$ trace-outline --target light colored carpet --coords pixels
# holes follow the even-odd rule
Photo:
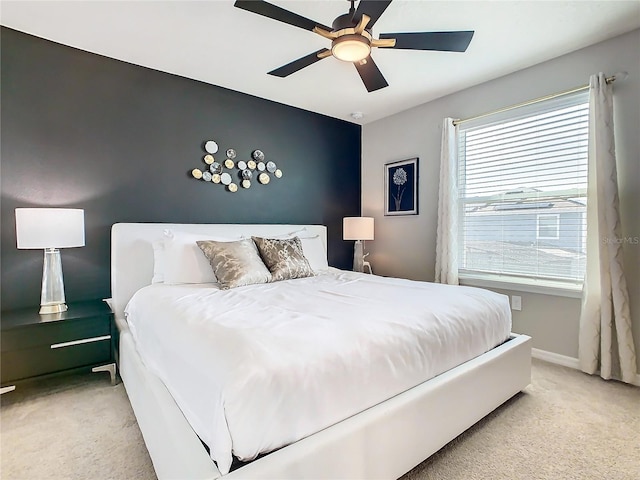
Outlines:
[[[615,382],[608,382],[565,368],[534,360],[532,385],[403,477],[402,480],[547,479],[637,480],[640,476],[640,389]],[[1,478],[5,480],[24,479],[155,479],[153,469],[122,384],[112,387],[105,373],[59,378],[3,395],[1,399]]]

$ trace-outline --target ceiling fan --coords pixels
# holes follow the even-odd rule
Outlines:
[[[389,85],[370,55],[372,48],[380,47],[402,49],[465,52],[475,31],[420,32],[404,33],[381,33],[378,39],[373,37],[372,28],[393,0],[360,0],[356,10],[354,0],[350,0],[351,6],[348,13],[338,16],[333,22],[331,28],[262,0],[236,0],[234,6],[269,18],[313,32],[331,41],[331,49],[323,48],[267,73],[279,77],[285,77],[331,55],[342,61],[353,62],[368,92],[373,92]]]

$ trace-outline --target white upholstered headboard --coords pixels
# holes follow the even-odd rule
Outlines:
[[[117,318],[122,318],[124,314],[124,309],[130,299],[136,291],[145,286],[150,284],[153,276],[154,260],[152,242],[160,238],[165,229],[190,233],[205,233],[214,236],[261,236],[265,237],[290,233],[305,228],[312,235],[319,235],[323,242],[326,252],[327,242],[327,230],[325,226],[317,225],[274,225],[209,224],[179,224],[157,223],[119,223],[113,225],[111,235],[111,279],[112,307]]]

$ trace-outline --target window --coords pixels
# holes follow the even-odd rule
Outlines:
[[[459,251],[460,277],[494,280],[511,283],[578,286],[583,281],[586,258],[586,201],[588,133],[588,92],[539,103],[491,117],[461,125],[459,131],[459,222],[460,226]]]
[[[559,214],[537,214],[537,240],[555,240],[559,239]]]

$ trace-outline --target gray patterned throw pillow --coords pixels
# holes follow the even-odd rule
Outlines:
[[[298,237],[294,237],[290,239],[272,239],[256,237],[252,237],[258,249],[264,263],[272,274],[272,281],[309,277],[315,275],[308,261],[303,254],[302,243]]]
[[[266,283],[271,280],[271,274],[261,259],[255,244],[251,239],[228,242],[221,242],[209,240],[195,242],[209,261],[222,289],[226,289],[253,284]]]

